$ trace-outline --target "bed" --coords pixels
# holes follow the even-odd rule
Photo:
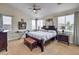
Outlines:
[[[44,50],[44,44],[48,41],[52,39],[55,39],[57,35],[57,31],[55,27],[54,26],[50,26],[50,27],[44,29],[43,27],[44,30],[38,31],[31,31],[26,33],[26,38],[29,37],[33,38],[33,39],[37,40],[39,46],[40,46],[42,53]],[[44,27],[45,27],[45,26],[44,25]]]

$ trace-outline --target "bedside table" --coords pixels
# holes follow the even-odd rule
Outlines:
[[[58,34],[57,36],[57,40],[68,44],[66,45],[69,45],[69,35],[65,34]]]

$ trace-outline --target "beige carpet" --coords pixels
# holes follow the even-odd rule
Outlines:
[[[46,47],[45,45],[45,51],[43,52],[42,53],[39,47],[33,49],[33,51],[29,51],[31,50],[26,46],[23,44],[23,39],[19,40],[9,41],[8,44],[8,51],[7,52],[5,51],[0,52],[1,55],[78,55],[79,53],[79,47],[77,46],[72,45],[68,46],[65,44],[55,41],[50,42]]]

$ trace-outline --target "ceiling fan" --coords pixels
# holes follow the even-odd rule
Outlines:
[[[57,3],[57,5],[61,5],[63,3]]]
[[[28,8],[32,10],[33,10],[33,11],[36,15],[38,11],[42,9],[41,8],[35,4],[33,4],[32,8]]]

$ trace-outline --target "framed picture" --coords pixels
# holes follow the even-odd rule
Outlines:
[[[18,29],[26,29],[26,24],[27,26],[26,22],[22,21],[18,22]]]

